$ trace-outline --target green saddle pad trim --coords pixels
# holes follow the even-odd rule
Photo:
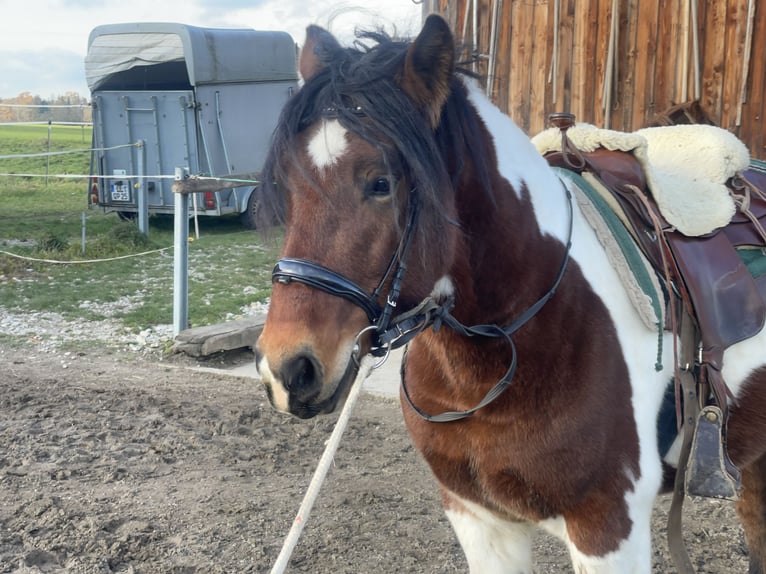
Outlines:
[[[589,200],[599,213],[615,240],[639,287],[650,300],[656,318],[662,318],[664,311],[664,300],[655,288],[650,269],[643,255],[623,223],[597,191],[578,173],[558,167],[552,167],[561,180],[570,180]],[[658,352],[656,370],[661,370],[662,339],[664,326],[658,321],[657,325],[658,333]]]
[[[766,274],[766,249],[762,248],[748,248],[747,247],[737,249],[739,255],[754,278],[757,278]],[[750,159],[750,168],[759,172],[766,173],[766,161],[753,158]]]
[[[736,250],[740,257],[753,277],[756,278],[766,275],[766,249],[762,248],[741,248]]]

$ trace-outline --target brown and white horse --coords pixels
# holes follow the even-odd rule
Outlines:
[[[474,573],[531,573],[530,533],[536,526],[556,535],[567,545],[576,573],[650,573],[650,514],[664,474],[657,443],[657,416],[673,373],[672,340],[665,334],[662,371],[656,372],[657,336],[638,316],[599,241],[564,186],[520,129],[487,101],[470,78],[455,69],[453,36],[443,19],[431,15],[412,44],[366,33],[353,47],[343,47],[322,28],[309,27],[299,64],[305,83],[284,109],[267,166],[272,201],[283,209],[286,224],[282,257],[275,268],[270,311],[256,350],[258,367],[274,408],[306,419],[342,406],[357,371],[357,357],[408,342],[403,368],[402,407],[409,434],[437,478],[448,515]],[[723,375],[736,397],[727,432],[731,457],[742,471],[744,488],[738,507],[750,546],[751,574],[766,572],[766,331],[727,350]]]

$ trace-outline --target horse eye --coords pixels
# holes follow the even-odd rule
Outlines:
[[[368,189],[368,195],[377,196],[381,197],[389,195],[391,191],[394,186],[390,178],[386,177],[381,177],[370,182]]]

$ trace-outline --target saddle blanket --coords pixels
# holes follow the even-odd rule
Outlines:
[[[597,180],[566,169],[553,167],[557,175],[571,189],[581,211],[604,248],[608,258],[621,280],[630,300],[644,323],[647,327],[658,332],[658,362],[656,368],[661,369],[659,362],[664,321],[665,300],[658,278],[651,264],[645,257],[624,225],[604,198],[604,194],[609,194]]]

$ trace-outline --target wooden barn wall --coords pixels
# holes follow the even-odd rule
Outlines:
[[[557,110],[575,112],[578,121],[630,132],[650,124],[675,106],[696,100],[712,122],[733,132],[749,147],[753,156],[766,160],[766,143],[761,129],[766,101],[766,0],[430,0],[427,9],[445,15],[457,35],[466,59],[474,55],[475,68],[489,85],[494,102],[532,136],[546,126],[546,115]],[[493,21],[495,25],[496,49],[492,51]]]

